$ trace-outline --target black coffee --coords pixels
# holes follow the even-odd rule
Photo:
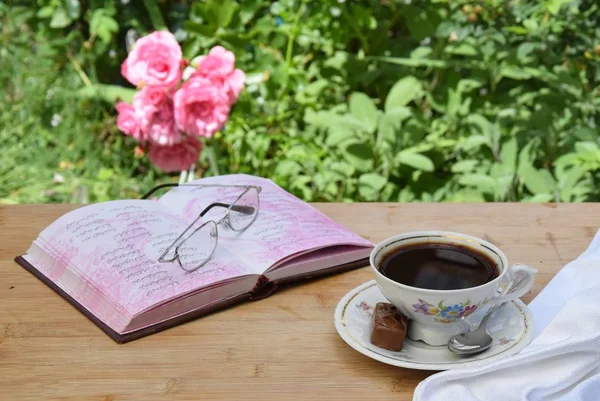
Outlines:
[[[421,243],[402,247],[395,249],[383,257],[380,269],[381,273],[392,280],[409,286],[427,289],[442,290],[449,290],[469,288],[484,284],[498,277],[499,273],[495,263],[486,255],[473,249],[454,245],[438,243]]]

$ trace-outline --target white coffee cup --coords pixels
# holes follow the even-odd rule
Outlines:
[[[500,303],[514,300],[526,294],[532,287],[537,270],[524,265],[509,266],[507,259],[503,252],[491,243],[475,237],[459,233],[440,231],[421,231],[408,233],[389,238],[378,244],[372,251],[370,257],[370,264],[375,274],[375,278],[379,288],[385,297],[405,315],[410,319],[407,335],[414,340],[420,340],[431,345],[445,345],[452,336],[469,331],[469,327],[462,318],[489,303]],[[397,248],[423,243],[448,244],[463,247],[484,255],[494,263],[498,276],[492,280],[481,285],[464,289],[444,290],[417,288],[394,281],[382,274],[380,268],[382,260]],[[519,275],[524,275],[527,281],[520,290],[505,296],[500,295],[499,289]]]

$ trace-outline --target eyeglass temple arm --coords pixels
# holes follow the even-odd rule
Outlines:
[[[141,197],[141,199],[146,199],[151,195],[160,189],[165,188],[174,187],[178,187],[181,185],[177,183],[164,183],[166,184],[161,184],[153,188]],[[260,193],[261,189],[259,186],[258,190]],[[255,208],[248,207],[253,210]]]
[[[241,213],[246,214],[254,214],[255,208],[251,206],[237,205],[231,205],[223,203],[218,203],[218,202],[210,205],[201,212],[200,216],[203,216],[214,207],[221,207],[228,208],[231,206],[231,210]],[[162,184],[157,186],[153,188],[148,192],[144,195],[143,195],[141,199],[146,199],[152,194],[160,189],[170,187],[177,187],[180,185],[177,183],[168,183]]]
[[[220,207],[229,208],[231,205],[231,210],[241,213],[250,215],[254,213],[255,209],[255,208],[251,206],[237,205],[233,205],[222,203],[218,203],[218,202],[210,205],[201,212],[200,214],[201,218],[203,216],[214,207]]]
[[[141,199],[146,199],[155,192],[159,190],[160,189],[170,187],[177,187],[180,185],[177,183],[165,183],[167,184],[162,184],[155,187],[151,189],[151,190],[141,197]]]

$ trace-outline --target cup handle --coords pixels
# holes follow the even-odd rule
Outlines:
[[[519,282],[518,288],[515,288],[510,294],[495,296],[491,298],[491,303],[500,304],[518,299],[528,293],[532,288],[537,271],[538,270],[522,264],[515,264],[508,269],[507,274],[508,281],[505,286],[511,286]]]

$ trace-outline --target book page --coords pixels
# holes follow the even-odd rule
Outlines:
[[[80,277],[112,300],[131,315],[188,292],[250,274],[251,270],[239,259],[224,248],[217,249],[210,261],[202,268],[191,273],[186,272],[175,262],[162,263],[158,261],[160,255],[186,228],[187,224],[158,202],[149,200],[122,200],[103,203],[80,208],[61,217],[40,234],[39,243],[56,259],[61,261],[62,268],[78,271]],[[192,253],[198,245],[193,237],[188,243]],[[60,279],[60,268],[48,276],[55,280]]]
[[[312,250],[335,245],[353,245],[363,247],[372,247],[371,243],[330,219],[316,209],[280,188],[270,180],[246,175],[228,175],[195,180],[192,184],[256,185],[261,187],[259,212],[254,222],[245,231],[238,233],[219,224],[219,245],[226,247],[239,258],[254,266],[256,273],[261,274],[275,264],[293,256]],[[166,205],[187,222],[193,221],[206,207],[215,202],[231,204],[244,189],[240,188],[231,188],[182,186],[172,190],[161,198],[160,202]],[[218,221],[225,216],[225,207],[212,208],[203,219]]]

